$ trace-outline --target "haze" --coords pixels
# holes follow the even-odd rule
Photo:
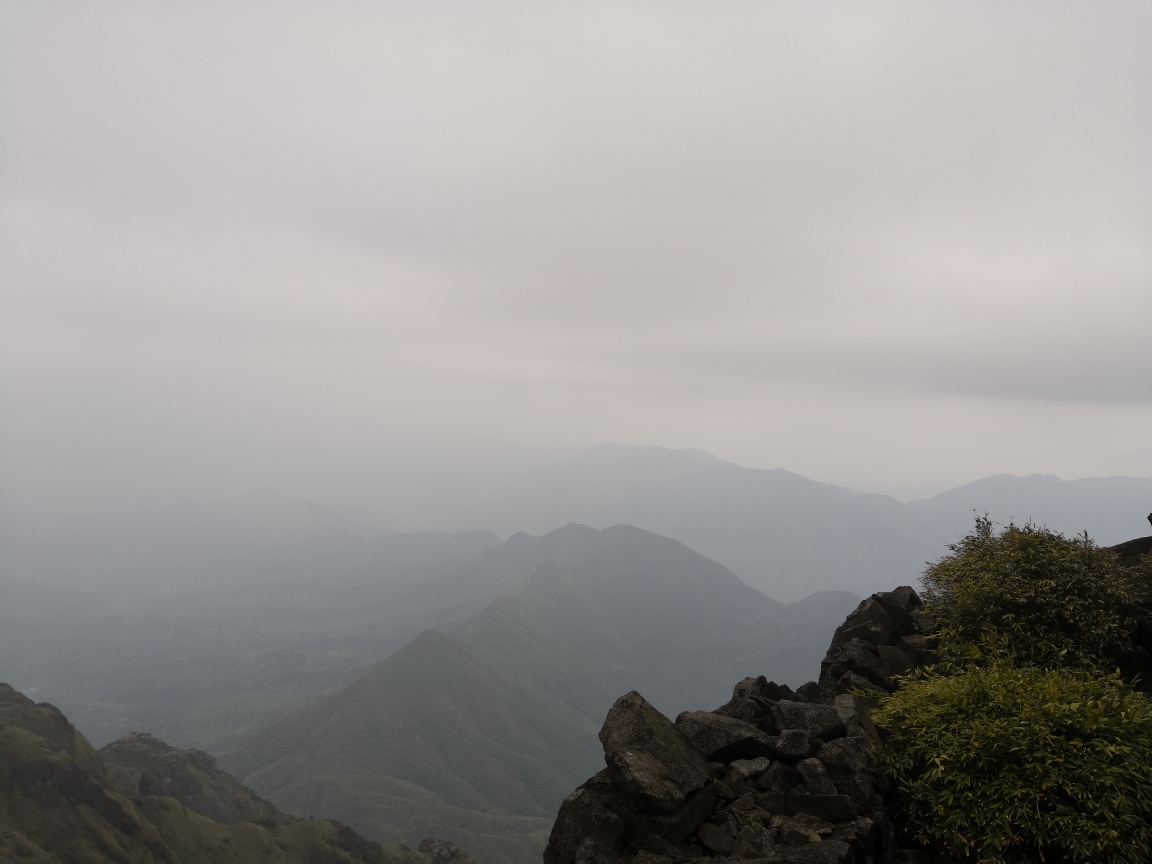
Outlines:
[[[570,3],[566,4],[99,4],[7,2],[0,5],[0,252],[3,500],[7,508],[53,511],[217,496],[267,486],[376,520],[387,498],[463,471],[498,472],[501,459],[609,442],[705,450],[727,460],[880,491],[932,490],[1002,472],[1075,477],[1152,474],[1152,51],[1149,4]]]

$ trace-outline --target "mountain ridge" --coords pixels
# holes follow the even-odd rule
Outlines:
[[[724,694],[731,676],[772,671],[772,652],[810,656],[797,678],[813,677],[829,635],[860,598],[850,594],[819,597],[798,610],[768,599],[723,567],[676,541],[624,525],[598,530],[571,524],[543,537],[522,537],[486,554],[494,561],[514,561],[519,569],[496,580],[505,590],[474,615],[445,632],[427,630],[338,693],[271,726],[220,757],[223,765],[259,793],[289,810],[341,817],[369,837],[409,843],[423,832],[454,837],[482,861],[515,864],[540,856],[552,816],[566,793],[598,764],[597,727],[621,687],[646,682],[666,709],[697,708]]]

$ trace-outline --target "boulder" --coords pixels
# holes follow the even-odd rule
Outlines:
[[[630,796],[636,799],[641,809],[656,813],[671,813],[684,804],[689,794],[703,788],[714,776],[705,759],[673,724],[634,690],[618,699],[609,711],[599,736],[604,749],[605,760],[613,777]]]
[[[682,805],[669,813],[644,813],[628,814],[625,819],[624,843],[626,850],[633,854],[643,848],[654,849],[656,841],[661,840],[672,845],[678,844],[694,831],[712,814],[715,803],[712,787],[690,793]]]
[[[822,685],[836,692],[847,692],[841,684],[841,679],[850,674],[864,680],[871,686],[886,692],[891,692],[893,685],[891,681],[889,671],[878,654],[876,645],[863,639],[854,638],[839,646],[830,649],[822,663],[820,680]]]
[[[848,738],[861,738],[867,740],[872,747],[880,744],[880,736],[870,718],[870,710],[862,698],[852,694],[842,694],[835,697],[833,706],[844,725]]]
[[[794,762],[809,756],[812,750],[811,738],[807,729],[787,729],[782,732],[777,741],[776,747],[780,757]]]
[[[736,858],[743,859],[757,859],[767,857],[773,853],[778,830],[766,826],[759,819],[751,819],[740,826],[736,839],[737,843],[731,855]]]
[[[812,795],[837,795],[838,791],[830,778],[824,765],[819,758],[810,758],[801,761],[796,765],[796,769],[804,779],[805,786]]]
[[[837,630],[830,645],[830,650],[839,647],[854,639],[859,639],[876,645],[883,644],[892,644],[903,632],[880,601],[875,595],[863,601]]]
[[[750,697],[770,701],[793,698],[793,691],[786,685],[780,685],[767,680],[764,675],[744,678],[733,687],[733,698],[743,698]]]
[[[713,713],[696,711],[682,713],[676,718],[675,727],[706,760],[726,763],[736,759],[747,759],[775,756],[775,740],[752,724],[736,718]]]
[[[876,760],[870,745],[866,740],[857,738],[841,738],[828,743],[819,751],[819,760],[833,777],[848,777],[864,771],[877,770]]]
[[[830,704],[834,695],[825,690],[816,682],[809,681],[799,687],[796,691],[792,701],[819,704]]]
[[[748,760],[736,760],[731,763],[726,779],[738,781],[749,781],[765,773],[770,766],[770,760],[764,756]]]
[[[737,838],[728,825],[722,826],[706,823],[699,826],[696,833],[702,845],[715,856],[730,856],[737,846]]]
[[[543,855],[543,864],[574,864],[582,845],[588,840],[585,856],[596,847],[608,850],[620,847],[624,834],[624,815],[631,809],[613,780],[608,769],[604,769],[580,786],[562,802]]]
[[[834,826],[830,839],[836,841],[847,843],[853,850],[858,860],[862,860],[866,857],[877,857],[884,834],[879,823],[875,820],[867,817],[861,817],[854,820],[842,822]]]
[[[802,777],[796,769],[782,762],[775,762],[758,778],[757,787],[766,792],[777,792],[781,793],[790,792],[796,787],[804,782]]]
[[[780,700],[772,706],[773,715],[780,729],[806,729],[811,737],[818,738],[826,741],[845,735],[847,730],[844,723],[836,709],[831,705],[805,703],[796,701]]]

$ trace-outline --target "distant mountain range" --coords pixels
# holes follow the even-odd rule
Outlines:
[[[1113,477],[1066,481],[1047,475],[990,477],[907,505],[885,495],[862,494],[807,479],[787,471],[744,468],[701,452],[620,445],[602,445],[509,460],[484,471],[447,473],[379,491],[388,522],[422,527],[424,539],[434,532],[475,532],[460,540],[462,553],[488,530],[503,538],[521,532],[540,536],[572,522],[600,529],[623,523],[675,539],[732,570],[741,579],[776,600],[791,601],[820,590],[845,590],[864,595],[898,582],[915,583],[926,562],[944,554],[946,545],[971,529],[975,515],[987,512],[997,522],[1032,520],[1065,533],[1087,532],[1105,546],[1147,533],[1146,514],[1152,510],[1152,478]],[[66,521],[52,516],[12,516],[0,524],[0,575],[99,586],[134,584],[152,588],[212,584],[308,582],[317,578],[359,581],[399,567],[398,550],[383,549],[375,531],[316,505],[265,491],[217,502],[129,514],[106,513]],[[408,566],[436,567],[417,555]]]
[[[338,817],[377,841],[413,843],[426,832],[460,841],[487,864],[522,864],[538,856],[560,798],[597,767],[595,731],[616,695],[637,688],[664,713],[720,705],[733,681],[757,673],[794,686],[814,677],[832,632],[863,593],[916,583],[926,561],[937,558],[985,512],[999,522],[1030,520],[1070,534],[1085,530],[1104,546],[1147,534],[1152,479],[1112,478],[1066,481],[1051,477],[993,477],[909,504],[817,483],[785,471],[744,469],[699,452],[605,445],[537,460],[492,483],[422,492],[418,518],[440,530],[382,535],[325,508],[266,490],[224,501],[134,514],[101,514],[79,522],[27,517],[0,524],[0,679],[60,707],[98,747],[136,729],[216,754],[239,777],[283,809]]]
[[[847,592],[818,595],[790,606],[770,600],[723,568],[675,541],[622,525],[602,531],[571,525],[536,539],[520,534],[486,555],[492,572],[515,573],[507,562],[540,562],[526,581],[506,580],[503,592],[475,617],[445,633],[429,629],[341,691],[255,735],[221,758],[224,767],[285,809],[341,818],[369,836],[401,842],[425,834],[453,837],[485,862],[509,864],[538,860],[559,803],[577,783],[603,766],[596,733],[608,708],[621,693],[639,687],[666,713],[713,707],[727,701],[733,681],[760,673],[797,684],[815,676],[830,635],[860,599]]]
[[[419,513],[420,526],[449,530],[484,527],[503,537],[520,530],[539,535],[572,521],[599,529],[625,523],[677,540],[723,565],[768,596],[781,601],[796,600],[818,590],[846,590],[865,595],[898,583],[915,584],[926,563],[946,553],[946,545],[972,529],[975,515],[987,513],[998,522],[1031,520],[1068,534],[1087,530],[1101,545],[1111,545],[1149,532],[1146,516],[1152,509],[1152,478],[1114,477],[1067,481],[1048,475],[991,477],[906,505],[889,496],[860,494],[779,469],[753,469],[726,462],[701,451],[607,444],[508,460],[501,471],[440,481],[416,500],[392,503],[392,513]]]

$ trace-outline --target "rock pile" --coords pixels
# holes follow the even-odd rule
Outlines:
[[[870,721],[868,704],[849,690],[893,690],[892,676],[932,660],[923,641],[929,622],[914,591],[907,587],[869,597],[838,629],[821,670],[821,678],[794,691],[760,677],[739,681],[729,702],[712,712],[684,712],[671,722],[634,691],[619,698],[609,712],[600,733],[607,766],[563,801],[544,855],[544,864],[679,864],[700,859],[831,864],[882,864],[894,859],[893,828],[883,801],[887,785],[877,763],[878,733]]]
[[[856,689],[892,692],[895,688],[892,676],[904,674],[917,666],[932,665],[935,659],[926,646],[926,636],[932,625],[931,616],[920,611],[922,601],[911,587],[904,586],[891,591],[874,594],[858,606],[835,633],[822,665],[816,698],[822,698],[821,694],[842,694]],[[800,687],[801,692],[813,685]]]

